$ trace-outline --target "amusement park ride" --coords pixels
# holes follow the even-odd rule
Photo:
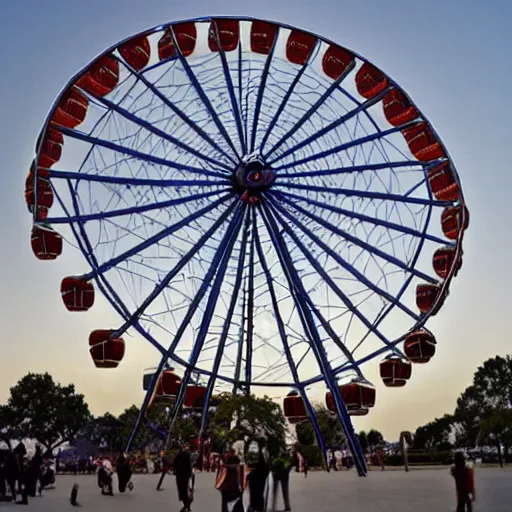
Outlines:
[[[162,356],[157,368],[145,379],[146,394],[134,433],[155,397],[171,402],[171,424],[182,407],[202,409],[202,434],[214,388],[246,393],[256,386],[292,388],[284,400],[284,412],[290,423],[312,421],[320,448],[324,446],[308,390],[326,383],[326,406],[341,420],[359,474],[366,475],[366,465],[350,417],[365,415],[376,405],[376,388],[362,375],[364,363],[380,357],[380,374],[385,387],[403,387],[411,377],[413,366],[429,362],[436,352],[436,339],[424,324],[440,310],[462,262],[462,241],[469,217],[456,169],[434,128],[410,98],[388,75],[359,55],[324,38],[287,25],[248,18],[202,18],[157,26],[111,47],[73,77],[58,96],[43,125],[26,185],[25,199],[33,218],[31,245],[39,260],[56,260],[63,250],[63,238],[82,252],[89,271],[62,279],[61,292],[66,309],[85,312],[92,307],[99,290],[123,319],[118,326],[91,332],[88,351],[98,368],[117,368],[129,346],[122,337],[129,330],[145,338]]]

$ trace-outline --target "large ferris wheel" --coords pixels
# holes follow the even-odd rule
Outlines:
[[[204,428],[210,400],[215,387],[246,393],[256,386],[291,388],[283,406],[290,422],[312,421],[321,448],[323,444],[308,390],[325,382],[327,407],[340,417],[360,475],[367,469],[349,416],[366,414],[376,403],[376,388],[364,377],[364,363],[380,357],[380,373],[385,386],[401,387],[411,378],[412,365],[428,362],[435,352],[436,340],[424,323],[439,311],[462,262],[462,241],[469,218],[456,169],[434,128],[408,96],[388,75],[357,54],[314,34],[282,24],[247,18],[203,18],[159,26],[112,46],[73,77],[58,96],[43,125],[24,193],[33,218],[32,249],[39,260],[55,260],[63,251],[63,239],[80,250],[88,269],[63,279],[60,293],[69,311],[85,311],[92,307],[98,289],[122,318],[119,325],[91,332],[88,350],[99,368],[116,368],[129,348],[122,337],[129,329],[141,335],[160,353],[160,362],[145,383],[146,394],[138,424],[154,397],[173,397],[173,416],[183,407],[202,407]]]

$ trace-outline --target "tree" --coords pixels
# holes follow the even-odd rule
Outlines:
[[[384,438],[382,434],[378,431],[374,429],[371,429],[367,434],[367,436],[368,442],[372,455],[375,450],[376,447],[381,445],[384,444]]]
[[[12,449],[12,441],[20,438],[19,431],[14,413],[11,407],[7,405],[0,405],[0,441],[2,441],[7,445],[9,449]]]
[[[96,446],[101,448],[105,448],[113,452],[121,451],[124,447],[122,444],[122,434],[121,432],[124,426],[122,422],[112,414],[107,412],[104,415],[91,419],[84,433],[85,437]]]
[[[498,453],[498,458],[500,466],[503,467],[503,461],[501,445],[510,446],[512,435],[512,409],[496,409],[483,420],[480,426],[479,441],[482,444],[487,444],[496,446]]]
[[[506,410],[512,407],[512,359],[509,355],[505,357],[497,356],[487,360],[475,372],[472,385],[465,390],[457,402],[457,406],[454,417],[458,425],[457,444],[472,447],[476,445],[480,432],[480,424],[496,412],[500,410]],[[509,443],[505,447],[508,449]]]
[[[368,437],[365,431],[361,431],[358,435],[360,445],[363,452],[364,453],[368,452],[369,442]]]
[[[315,406],[315,413],[321,434],[327,449],[333,451],[341,447],[345,441],[345,436],[341,424],[336,415],[331,414],[325,406]],[[310,420],[305,420],[296,426],[297,441],[302,445],[308,446],[316,443],[316,437],[313,426]]]
[[[277,455],[284,449],[285,445],[286,426],[284,417],[280,406],[267,397],[259,398],[252,395],[234,395],[226,393],[220,396],[220,401],[212,417],[209,434],[220,439],[225,443],[243,442],[245,454],[251,443],[256,442],[260,449],[266,447],[272,456]]]
[[[450,435],[452,431],[454,419],[452,415],[445,415],[441,418],[437,418],[433,421],[417,429],[414,435],[413,444],[413,449],[426,450],[442,450],[451,449]]]
[[[90,421],[91,416],[83,395],[77,394],[73,385],[62,386],[56,383],[48,373],[38,374],[29,373],[11,388],[11,395],[7,404],[12,412],[12,416],[18,426],[20,437],[37,440],[45,449],[52,450],[66,442],[73,442],[79,432]]]

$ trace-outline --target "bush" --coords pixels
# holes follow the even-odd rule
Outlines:
[[[322,453],[319,447],[315,445],[301,445],[300,450],[302,455],[306,461],[309,468],[322,467],[324,466],[324,461]]]
[[[408,455],[408,460],[410,465],[448,465],[453,463],[453,453],[450,451],[443,451],[427,452],[411,451]],[[389,455],[384,458],[385,465],[392,466],[403,466],[404,463],[403,458],[400,454],[392,454],[394,455]]]

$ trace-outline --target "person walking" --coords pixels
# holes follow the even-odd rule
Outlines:
[[[120,493],[124,493],[127,487],[128,487],[130,491],[133,490],[133,485],[130,481],[132,474],[131,466],[128,460],[122,452],[118,458],[116,462],[116,471],[118,479],[118,488]]]
[[[163,449],[160,453],[161,475],[157,485],[157,491],[160,491],[164,479],[170,468],[170,464],[168,458],[167,458],[164,450]]]
[[[183,503],[183,507],[180,512],[190,512],[190,507],[193,500],[193,491],[191,487],[191,480],[193,476],[193,470],[192,459],[190,451],[190,444],[185,443],[182,450],[175,457],[173,465],[175,474],[179,500]]]
[[[454,464],[451,469],[451,474],[455,480],[457,499],[457,512],[473,512],[473,507],[472,503],[475,501],[474,468],[468,465],[462,452],[457,452],[454,456]]]
[[[215,486],[221,493],[222,498],[221,507],[222,512],[244,512],[243,499],[242,501],[243,489],[243,480],[242,469],[239,457],[236,455],[236,451],[231,447],[224,457],[222,462],[218,469]]]
[[[250,472],[247,477],[250,495],[250,503],[248,512],[265,512],[265,488],[270,470],[269,469],[268,463],[262,453],[260,451],[257,463],[249,465]]]

